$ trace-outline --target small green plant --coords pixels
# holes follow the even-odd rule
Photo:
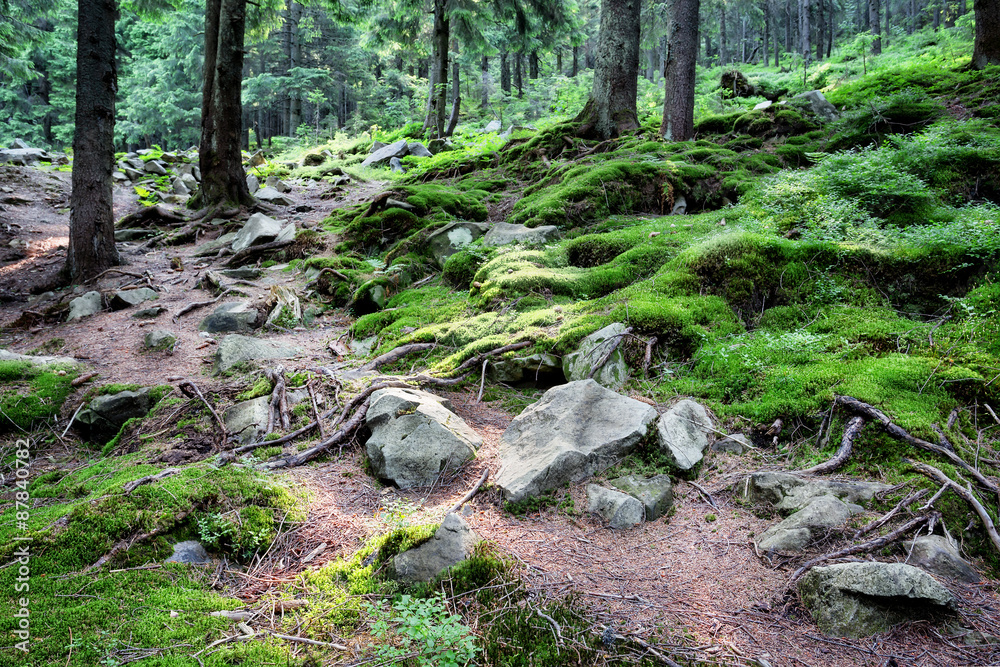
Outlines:
[[[386,663],[395,663],[412,658],[418,667],[458,667],[470,664],[480,650],[476,645],[471,629],[462,623],[461,617],[448,613],[443,597],[437,596],[427,599],[420,599],[403,594],[393,605],[394,614],[390,615],[372,605],[369,610],[376,619],[373,625],[373,634],[381,642],[376,654]]]

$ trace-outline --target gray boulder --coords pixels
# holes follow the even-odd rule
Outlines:
[[[646,521],[653,521],[665,515],[670,511],[673,501],[673,485],[668,475],[658,475],[648,479],[631,475],[610,480],[610,484],[643,504]]]
[[[41,162],[52,162],[52,156],[44,150],[36,148],[11,148],[9,149],[0,149],[0,163],[9,162],[22,166],[29,166]]]
[[[90,291],[79,297],[72,299],[69,304],[70,308],[67,321],[74,321],[100,312],[102,308],[102,294],[98,291]]]
[[[517,502],[570,482],[581,481],[632,451],[647,433],[649,425],[656,417],[656,411],[650,406],[607,389],[593,380],[581,380],[554,387],[546,392],[538,402],[530,406],[513,420],[502,436],[499,453],[500,464],[495,483],[502,489],[506,499]]]
[[[861,563],[842,563],[812,568],[798,580],[798,589],[802,602],[810,611],[821,631],[830,636],[863,637],[882,632],[900,622],[926,618],[930,612],[956,608],[957,604],[954,596],[931,576],[916,567],[897,563],[865,562]]]
[[[497,246],[516,243],[527,245],[540,245],[556,240],[561,236],[558,227],[551,225],[530,228],[523,225],[500,222],[491,225],[482,243],[487,246]]]
[[[562,384],[557,379],[562,376],[562,362],[560,357],[547,353],[498,360],[488,367],[488,372],[492,380],[508,384],[516,384],[524,382],[533,383]]]
[[[407,144],[408,154],[418,157],[431,157],[434,155],[424,145],[418,142],[412,142]]]
[[[196,541],[185,541],[173,545],[173,554],[164,561],[164,563],[181,563],[193,565],[208,565],[213,563],[207,552],[201,543]]]
[[[256,441],[262,436],[268,420],[270,397],[265,395],[260,397],[237,403],[226,410],[222,416],[228,432],[235,435],[244,444]]]
[[[287,206],[291,205],[292,201],[273,187],[266,186],[257,191],[254,196],[258,199],[262,201],[281,206]]]
[[[254,213],[236,235],[232,242],[232,251],[239,252],[254,245],[266,243],[274,240],[283,227],[281,223],[261,213]]]
[[[702,460],[704,450],[709,446],[709,436],[712,432],[712,422],[705,408],[693,400],[685,399],[672,406],[657,422],[657,437],[659,446],[676,467],[681,471],[691,470]]]
[[[624,385],[629,375],[620,340],[627,332],[627,327],[620,323],[613,323],[585,337],[580,343],[576,352],[563,356],[563,368],[565,376],[569,381],[584,380],[591,376],[592,369],[604,359],[603,365],[592,376],[595,381],[606,387],[616,390]],[[608,352],[613,349],[609,357]]]
[[[230,246],[237,236],[237,232],[231,232],[219,236],[215,239],[209,240],[202,243],[198,246],[193,256],[198,257],[213,257],[217,255],[219,251]]]
[[[961,581],[967,583],[975,583],[980,581],[980,577],[970,564],[961,557],[955,544],[945,536],[933,535],[923,535],[905,544],[908,551],[908,563],[941,577]]]
[[[187,187],[192,192],[198,188],[199,184],[197,180],[194,175],[190,173],[180,175],[180,179]]]
[[[145,334],[144,339],[144,345],[147,349],[161,351],[172,349],[177,341],[176,335],[172,332],[160,329],[156,329]]]
[[[145,387],[136,391],[124,391],[109,395],[98,396],[91,401],[88,406],[78,413],[74,423],[83,428],[89,438],[102,444],[113,438],[128,419],[144,417],[154,405],[150,394],[151,388]]]
[[[740,482],[737,492],[742,499],[754,503],[762,503],[770,505],[780,510],[794,511],[802,508],[814,498],[820,496],[833,496],[847,503],[863,506],[872,500],[875,494],[891,488],[887,485],[869,482],[844,482],[821,479],[806,479],[790,473],[765,471],[753,473]]]
[[[429,143],[428,150],[433,154],[454,150],[454,146],[449,138],[437,138],[431,140]]]
[[[812,90],[794,96],[792,100],[799,100],[807,103],[813,113],[819,118],[824,121],[829,122],[835,121],[839,119],[839,114],[836,109],[825,97],[821,91],[817,90]]]
[[[246,180],[249,192],[252,195],[256,193],[260,188],[260,184],[259,180],[256,175],[252,174],[247,174]]]
[[[143,176],[142,172],[130,167],[123,168],[123,172],[128,179],[133,182],[140,180]]]
[[[295,223],[290,223],[281,228],[274,240],[275,242],[294,241],[296,234],[296,230]]]
[[[393,157],[389,159],[389,165],[391,170],[396,173],[405,173],[406,171],[398,157]]]
[[[757,548],[762,552],[799,552],[825,536],[830,532],[844,527],[852,514],[862,510],[858,505],[849,505],[832,496],[820,496],[813,499],[800,510],[768,529],[756,540]]]
[[[26,149],[30,148],[30,145],[22,139],[16,137],[11,143],[9,148],[16,149]]]
[[[27,362],[33,365],[43,366],[50,365],[77,365],[77,360],[71,357],[59,356],[27,355],[16,353],[0,348],[0,361],[6,361]]]
[[[393,562],[397,580],[407,583],[426,582],[432,581],[442,573],[469,557],[480,540],[464,520],[456,514],[452,513],[447,515],[431,539],[416,547],[395,556]]]
[[[426,242],[428,250],[439,266],[443,267],[448,258],[486,233],[490,226],[482,223],[458,221],[446,224],[428,237]]]
[[[287,193],[291,191],[291,187],[286,183],[277,177],[272,175],[265,180],[265,187],[272,187],[280,193]]]
[[[174,194],[185,196],[190,194],[190,190],[187,186],[185,182],[180,178],[175,178],[172,183],[172,187]]]
[[[390,388],[373,392],[366,419],[371,435],[366,444],[366,451],[374,474],[381,479],[391,480],[402,489],[433,484],[445,470],[454,469],[475,456],[475,452],[482,445],[482,438],[451,410],[451,403],[427,392],[400,388]]]
[[[589,484],[587,488],[588,504],[588,511],[597,514],[606,520],[612,529],[621,529],[633,527],[643,522],[644,508],[640,501],[628,494],[605,488],[596,484]]]
[[[134,306],[147,301],[157,299],[159,295],[155,290],[146,287],[130,290],[123,290],[115,292],[111,298],[109,305],[112,310],[120,310]]]
[[[406,139],[402,139],[398,141],[375,150],[369,154],[361,164],[361,167],[373,167],[386,163],[392,158],[398,158],[405,157],[408,153],[408,143]]]
[[[712,443],[711,450],[717,452],[741,454],[747,449],[751,449],[752,446],[749,440],[744,434],[731,434]]]
[[[143,171],[159,176],[164,176],[168,174],[164,164],[158,160],[151,160],[144,163],[143,167]]]
[[[500,120],[492,120],[484,127],[483,132],[500,132],[502,128],[502,124]]]
[[[167,310],[167,309],[161,306],[155,306],[153,307],[139,310],[132,314],[132,317],[138,319],[154,319]]]
[[[375,140],[377,141],[373,141],[372,145],[369,150],[369,154],[373,154],[379,150],[386,146],[386,144],[382,142]]]
[[[112,177],[115,181],[121,183],[130,180],[126,174],[121,171],[116,170],[112,173]]]
[[[216,354],[215,372],[224,372],[241,363],[292,358],[299,353],[296,349],[237,334],[233,334],[223,338]]]

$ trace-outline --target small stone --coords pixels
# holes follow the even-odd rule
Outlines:
[[[194,541],[186,541],[175,544],[173,554],[163,562],[166,563],[183,563],[193,565],[202,565],[211,564],[212,562],[207,552],[200,542]]]
[[[714,442],[711,446],[712,451],[717,452],[741,454],[747,449],[752,449],[749,439],[744,434],[731,434]]]
[[[70,309],[67,321],[74,321],[100,312],[102,308],[102,294],[98,291],[91,291],[70,301]]]
[[[393,562],[397,580],[410,583],[432,581],[443,572],[470,556],[479,538],[459,515],[453,513],[447,515],[432,538],[418,547],[409,550],[395,556]]]
[[[110,306],[112,310],[119,310],[131,307],[150,300],[157,299],[159,295],[155,290],[146,287],[130,290],[122,290],[115,293],[110,300]]]
[[[593,512],[605,519],[613,529],[620,529],[629,528],[642,523],[644,515],[644,508],[642,502],[627,494],[602,487],[595,484],[589,484],[587,488],[588,504],[588,511]]]
[[[172,349],[177,341],[176,335],[172,332],[165,330],[156,329],[145,334],[144,340],[144,344],[147,349],[161,351]]]

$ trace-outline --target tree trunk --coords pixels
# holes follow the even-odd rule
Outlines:
[[[490,78],[488,56],[482,56],[481,61],[481,106],[484,111],[489,106],[489,95],[491,83]]]
[[[500,53],[500,68],[501,90],[508,95],[511,93],[511,74],[509,58],[509,53],[505,51]]]
[[[810,0],[799,0],[799,27],[800,51],[803,55],[804,61],[804,66],[808,66],[810,58],[811,35],[810,34]]]
[[[1000,64],[1000,0],[974,0],[973,6],[976,28],[972,62],[974,68],[982,69],[991,64]]]
[[[786,0],[785,11],[785,25],[784,48],[785,52],[792,52],[792,8],[794,0]]]
[[[460,77],[460,67],[457,56],[458,54],[458,43],[456,39],[453,43],[453,48],[455,55],[452,68],[452,109],[445,132],[445,136],[452,136],[457,125],[459,118],[461,102]]]
[[[435,137],[441,137],[445,135],[447,115],[448,62],[450,29],[449,20],[446,14],[444,0],[436,0],[434,4],[434,32],[433,36],[434,58],[432,82],[429,90],[430,104],[427,127],[433,126],[435,130]]]
[[[726,23],[726,7],[723,2],[720,6],[720,61],[720,65],[724,66],[729,63],[729,58],[727,34]]]
[[[640,33],[640,0],[602,0],[601,15],[592,92],[587,103],[575,120],[579,125],[578,135],[586,137],[611,138],[639,127],[636,107]]]
[[[514,86],[518,89],[517,98],[523,98],[523,58],[521,52],[517,51],[514,55],[515,60],[514,75]]]
[[[532,51],[529,57],[529,78],[534,80],[539,78],[539,57],[537,51]]]
[[[824,54],[825,31],[826,31],[825,19],[823,10],[824,6],[823,0],[818,0],[817,5],[817,30],[816,53],[816,58],[817,62],[822,61]]]
[[[668,29],[669,45],[664,71],[665,81],[665,99],[660,134],[668,141],[686,141],[694,136],[693,116],[695,87],[695,70],[698,48],[698,19],[701,0],[674,0],[672,4],[671,19]]]
[[[289,3],[289,31],[290,35],[289,64],[290,69],[301,67],[301,30],[299,25],[302,14],[302,5],[293,1]],[[293,89],[290,93],[289,108],[289,136],[295,136],[298,127],[302,121],[302,106],[301,91]]]
[[[879,55],[882,51],[882,47],[880,23],[880,17],[881,13],[880,0],[868,0],[868,7],[869,11],[868,15],[869,25],[869,29],[874,37],[872,44],[872,54]]]
[[[561,76],[563,73],[562,47],[556,47],[556,74]]]
[[[575,78],[578,74],[579,70],[579,47],[575,45],[572,48],[572,67],[570,76]]]
[[[78,0],[76,105],[69,242],[66,269],[72,282],[80,282],[120,263],[114,240],[113,191],[115,104],[117,86],[115,22],[118,14],[116,0]]]
[[[281,46],[284,59],[284,75],[288,76],[288,72],[291,67],[291,8],[286,6],[285,10],[282,12],[283,18],[283,22],[281,36]],[[282,133],[287,136],[292,134],[290,129],[291,123],[290,115],[291,105],[291,91],[285,91],[282,97],[282,116],[281,116],[283,127]]]
[[[241,90],[246,12],[246,0],[206,0],[204,79],[199,157],[202,182],[198,195],[190,202],[197,207],[216,205],[249,205],[253,203],[247,187],[240,149],[242,116],[241,111]]]

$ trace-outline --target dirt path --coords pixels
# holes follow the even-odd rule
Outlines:
[[[629,531],[612,531],[587,514],[584,484],[571,487],[574,511],[549,510],[520,519],[504,511],[496,491],[483,492],[465,507],[465,517],[476,532],[519,561],[526,584],[543,596],[578,592],[599,620],[621,632],[653,637],[664,631],[681,638],[696,660],[742,665],[954,665],[981,662],[974,649],[961,647],[961,638],[943,639],[932,626],[912,625],[872,639],[854,641],[823,638],[802,608],[775,598],[791,573],[785,562],[769,562],[756,555],[751,538],[771,524],[731,501],[726,489],[748,471],[768,466],[760,454],[743,457],[713,455],[698,482],[714,496],[715,508],[692,486],[681,481],[675,486],[675,514]],[[169,310],[150,324],[132,318],[133,309],[102,313],[78,322],[19,329],[3,328],[0,347],[24,353],[44,346],[46,353],[69,355],[84,360],[101,374],[99,382],[155,384],[186,375],[208,386],[224,383],[205,374],[217,346],[196,329],[209,309],[202,309],[174,321],[171,316],[188,303],[213,297],[196,286],[209,261],[193,258],[194,245],[142,252],[137,244],[120,244],[127,271],[148,274],[161,292],[157,304]],[[475,463],[430,490],[404,491],[382,488],[366,475],[356,450],[318,465],[277,473],[285,480],[308,489],[312,498],[307,522],[254,572],[269,584],[243,589],[242,596],[256,599],[303,569],[300,559],[324,541],[329,547],[306,567],[313,568],[354,551],[360,542],[392,521],[428,522],[441,520],[445,510],[475,482],[484,467],[497,471],[499,438],[512,416],[497,407],[475,403],[474,393],[448,394],[461,416],[485,438]],[[28,310],[42,312],[64,294],[45,294],[64,262],[68,220],[69,174],[0,166],[0,324],[10,325]],[[323,185],[293,181],[292,205],[272,216],[308,226],[321,221],[334,208],[371,199],[382,183],[353,185],[344,201],[322,200]],[[332,361],[326,344],[350,323],[343,313],[322,317],[314,328],[267,336],[304,350],[290,365],[302,369]],[[172,330],[180,341],[173,354],[144,352],[141,338],[152,327]],[[968,602],[1000,609],[994,582],[955,591]],[[272,266],[248,292],[257,297],[272,285],[301,283],[301,278]],[[116,216],[123,216],[138,207],[130,188],[116,187]],[[125,276],[109,276],[85,289],[110,289],[133,281]],[[180,257],[183,270],[171,269],[173,257]]]

